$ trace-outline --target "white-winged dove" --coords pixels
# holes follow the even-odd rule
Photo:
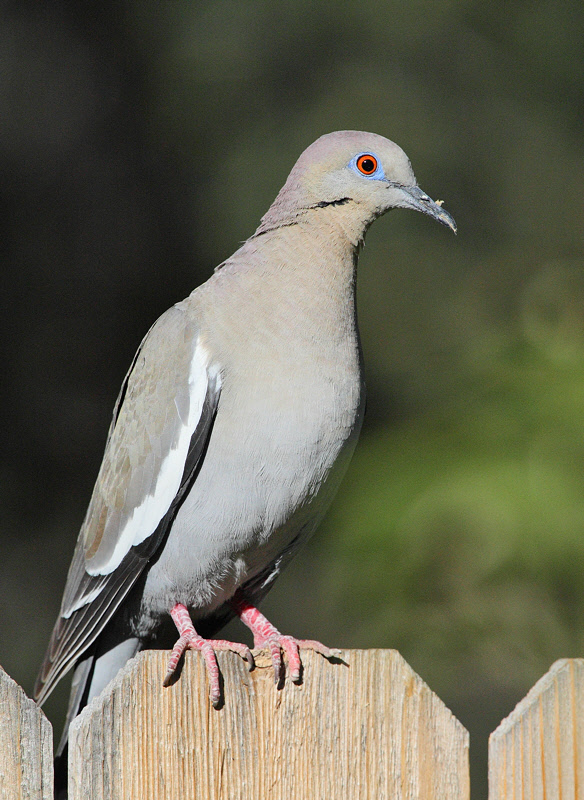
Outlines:
[[[300,678],[299,646],[313,648],[327,656],[334,652],[319,643],[284,636],[255,608],[287,562],[314,531],[338,488],[359,435],[364,403],[360,348],[355,309],[356,256],[370,223],[393,207],[421,211],[456,231],[453,218],[418,187],[408,158],[396,144],[372,133],[343,131],[324,135],[303,152],[256,232],[199,288],[160,317],[143,340],[125,380],[114,411],[104,457],[68,575],[62,606],[34,692],[41,703],[68,669],[76,664],[67,722],[114,677],[120,667],[140,649],[164,646],[178,635],[164,682],[168,683],[185,648],[201,649],[207,662],[212,702],[220,701],[216,649],[234,650],[254,664],[246,645],[210,639],[235,614],[253,631],[255,647],[270,647],[277,679],[282,671],[282,649],[286,653],[292,681]]]

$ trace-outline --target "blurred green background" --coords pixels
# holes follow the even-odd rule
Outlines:
[[[471,731],[473,798],[486,798],[486,736],[555,659],[584,654],[584,7],[581,2],[474,0],[322,2],[173,1],[27,2],[0,3],[0,247],[2,252],[3,456],[1,466],[0,663],[29,693],[58,609],[70,556],[99,465],[113,403],[131,357],[152,320],[208,276],[255,228],[301,151],[323,132],[346,128],[375,131],[397,141],[409,154],[421,186],[452,212],[459,226],[458,238],[421,215],[398,210],[373,226],[360,260],[359,305],[369,402],[361,443],[336,503],[315,539],[278,582],[263,607],[281,629],[341,647],[396,647]],[[68,687],[64,685],[46,707],[59,728]]]

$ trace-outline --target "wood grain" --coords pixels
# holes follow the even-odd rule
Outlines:
[[[0,668],[0,799],[5,800],[53,800],[53,767],[52,728],[45,716],[33,701],[27,697],[22,689]]]
[[[395,650],[344,651],[344,663],[331,663],[313,652],[303,651],[304,683],[276,689],[266,655],[261,653],[255,670],[249,673],[241,659],[233,653],[219,653],[219,662],[224,681],[225,705],[217,711],[210,705],[204,664],[198,653],[188,653],[180,679],[170,688],[161,687],[169,653],[147,650],[131,662],[100,697],[93,701],[73,723],[70,730],[69,800],[143,800],[147,799],[256,800],[369,800],[469,800],[468,733]]]
[[[582,800],[584,796],[584,659],[563,659],[555,663],[489,738],[489,800]]]

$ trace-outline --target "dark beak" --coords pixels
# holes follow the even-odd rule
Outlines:
[[[451,229],[456,235],[457,229],[456,224],[452,216],[441,206],[441,202],[435,202],[418,186],[400,186],[403,193],[403,207],[410,208],[428,215],[437,221]]]

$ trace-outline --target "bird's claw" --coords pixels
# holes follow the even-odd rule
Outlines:
[[[340,651],[332,649],[315,640],[297,639],[289,635],[284,635],[254,606],[248,601],[243,593],[239,590],[232,600],[232,606],[243,623],[252,631],[254,638],[254,647],[259,649],[266,648],[270,651],[276,685],[279,685],[283,677],[283,667],[282,652],[286,654],[291,681],[297,683],[301,681],[302,665],[299,649],[311,649],[328,658],[341,656]]]
[[[225,640],[210,640],[204,639],[195,633],[194,636],[186,637],[181,636],[175,645],[169,660],[167,673],[164,682],[164,686],[170,686],[179,661],[184,652],[189,649],[201,652],[205,661],[209,683],[209,693],[211,702],[214,707],[218,707],[221,697],[219,670],[216,654],[217,651],[231,651],[237,653],[247,662],[249,671],[253,669],[255,663],[252,652],[246,645]]]
[[[283,635],[276,631],[263,641],[254,643],[256,647],[267,647],[270,651],[274,673],[274,678],[277,686],[283,678],[283,665],[282,652],[286,655],[290,679],[295,683],[300,683],[302,672],[302,662],[300,654],[301,649],[313,650],[327,658],[340,657],[341,651],[337,649],[333,649],[315,640],[298,639],[289,635]]]
[[[178,629],[180,636],[173,648],[168,664],[167,673],[163,682],[164,687],[169,686],[173,679],[180,659],[187,649],[200,651],[205,661],[209,683],[209,694],[211,702],[214,707],[218,706],[221,698],[220,675],[216,654],[217,651],[231,651],[236,653],[246,660],[250,671],[254,668],[254,656],[247,645],[223,640],[213,640],[205,639],[196,632],[186,608],[179,603],[171,610],[171,615]]]

